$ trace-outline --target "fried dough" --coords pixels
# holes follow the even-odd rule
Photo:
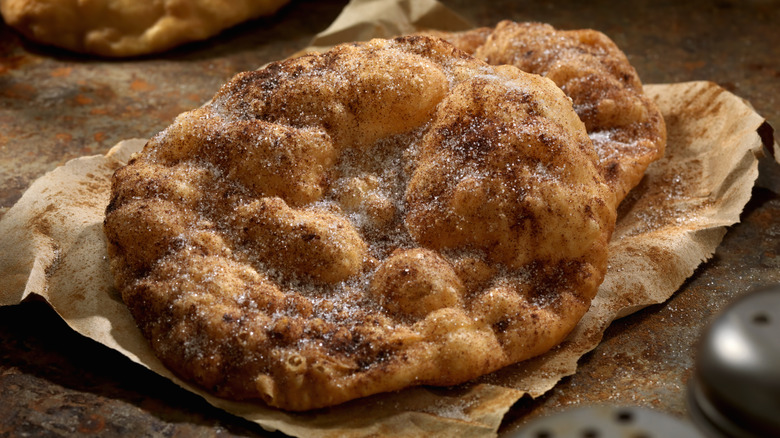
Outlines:
[[[569,99],[552,81],[511,66],[489,66],[437,38],[414,36],[340,45],[330,51],[271,64],[260,70],[239,74],[202,107],[183,114],[114,175],[105,226],[112,270],[122,297],[157,355],[174,372],[218,395],[232,399],[259,400],[287,410],[307,410],[412,385],[454,385],[539,354],[561,342],[586,311],[606,272],[607,244],[615,223],[616,199],[600,172],[596,151]]]
[[[34,41],[78,52],[111,57],[137,56],[166,50],[188,42],[205,39],[241,22],[274,13],[290,0],[41,0],[0,0],[0,10],[6,23]]]

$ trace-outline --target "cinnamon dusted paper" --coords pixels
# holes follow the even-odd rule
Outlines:
[[[109,195],[111,174],[144,145],[144,140],[124,140],[104,155],[77,158],[38,179],[0,221],[0,305],[14,305],[31,295],[42,296],[74,330],[124,354],[128,358],[204,397],[211,404],[271,429],[295,436],[322,437],[385,436],[457,436],[470,437],[495,436],[504,414],[524,393],[536,398],[553,387],[560,379],[575,372],[578,359],[597,345],[611,321],[669,298],[705,259],[710,258],[725,233],[725,227],[737,222],[758,174],[758,158],[763,147],[757,129],[765,122],[747,103],[712,82],[646,85],[647,94],[656,101],[668,125],[667,157],[651,165],[644,178],[621,205],[617,226],[610,245],[611,254],[607,275],[589,311],[565,342],[542,356],[506,368],[466,384],[445,388],[421,387],[361,399],[338,406],[310,412],[290,413],[259,404],[234,402],[217,398],[176,378],[154,356],[114,288],[108,265],[102,222]],[[350,29],[355,22],[361,39],[369,38],[366,22],[371,22],[370,11],[380,4],[400,12],[394,20],[409,21],[397,30],[436,28],[433,17],[410,1],[363,0],[351,3],[335,23],[338,37],[353,40]],[[350,8],[361,6],[357,20]],[[424,21],[417,27],[411,14]],[[431,1],[426,7],[441,7]]]

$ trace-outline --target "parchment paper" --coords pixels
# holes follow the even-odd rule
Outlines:
[[[711,256],[725,233],[725,227],[737,222],[757,176],[762,143],[756,130],[765,122],[746,102],[709,81],[647,86],[646,91],[657,102],[667,122],[669,138],[666,158],[651,165],[644,180],[621,205],[617,227],[610,246],[611,254],[607,276],[589,312],[563,344],[543,356],[504,369],[470,383],[451,388],[413,388],[394,393],[377,395],[328,409],[304,413],[290,413],[255,404],[233,402],[216,398],[175,378],[154,356],[113,286],[108,264],[102,227],[103,212],[109,198],[109,175],[144,145],[144,140],[121,141],[108,154],[74,159],[37,180],[0,221],[0,305],[15,305],[30,295],[41,295],[74,330],[118,351],[134,361],[200,395],[212,404],[270,429],[296,436],[327,437],[376,436],[494,436],[507,409],[526,393],[536,397],[551,389],[562,377],[575,373],[577,360],[597,345],[610,321],[669,298],[700,263]],[[364,39],[370,37],[366,22],[373,23],[370,10],[384,19],[390,16],[387,7],[399,13],[391,21],[406,24],[374,26],[392,33],[437,27],[431,10],[448,17],[435,2],[373,0],[353,2],[320,38]]]

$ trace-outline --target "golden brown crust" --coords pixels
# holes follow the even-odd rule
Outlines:
[[[509,64],[528,72],[542,75],[554,81],[573,100],[575,110],[585,124],[598,155],[602,173],[620,201],[641,180],[647,165],[663,156],[666,140],[665,122],[654,103],[644,94],[639,77],[621,50],[604,34],[591,29],[563,31],[541,23],[517,23],[503,20],[494,28],[481,28],[459,33],[435,32],[431,34],[449,41],[463,50],[493,65]]]
[[[326,406],[374,393],[423,384],[446,385],[459,383],[543,352],[562,341],[588,308],[606,270],[607,243],[615,221],[614,198],[599,172],[589,138],[569,99],[551,81],[510,66],[492,67],[439,40],[422,36],[337,46],[329,52],[271,64],[263,70],[239,74],[205,106],[179,116],[173,125],[150,140],[141,153],[115,174],[105,222],[112,268],[122,296],[157,355],[176,373],[223,397],[264,400],[273,406],[297,411]]]
[[[225,29],[247,20],[274,13],[290,0],[89,0],[0,0],[0,6],[5,22],[32,40],[78,52],[114,57],[136,56],[163,51],[188,42],[200,40],[210,37]]]

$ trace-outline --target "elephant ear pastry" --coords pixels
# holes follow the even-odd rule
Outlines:
[[[186,43],[205,39],[244,21],[273,14],[290,0],[67,0],[0,0],[0,10],[6,23],[32,40],[77,52],[112,57],[138,56],[163,51]]]
[[[112,269],[122,297],[158,357],[179,376],[230,399],[259,400],[287,410],[307,410],[412,385],[454,385],[545,352],[562,341],[585,313],[606,272],[607,243],[615,223],[615,197],[601,174],[597,153],[569,98],[550,80],[510,66],[490,66],[438,38],[414,36],[341,45],[327,52],[274,63],[261,70],[239,74],[202,107],[183,114],[114,175],[105,226]]]

